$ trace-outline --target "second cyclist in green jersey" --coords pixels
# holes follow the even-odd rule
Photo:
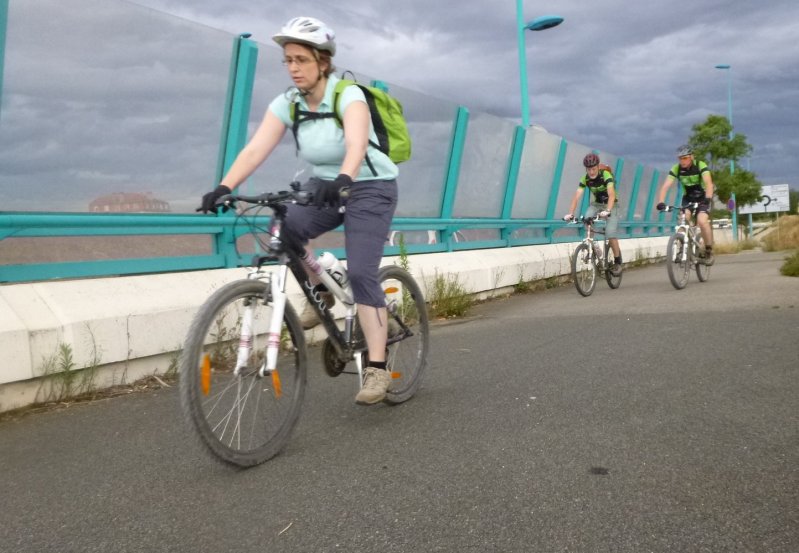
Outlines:
[[[607,220],[605,232],[614,256],[614,263],[610,270],[616,276],[621,273],[622,258],[618,238],[619,210],[614,177],[610,171],[600,166],[600,159],[596,154],[590,153],[583,159],[583,164],[586,169],[586,173],[581,179],[574,195],[568,213],[562,218],[568,222],[574,218],[574,212],[587,188],[594,196],[585,216],[592,217],[596,215]]]

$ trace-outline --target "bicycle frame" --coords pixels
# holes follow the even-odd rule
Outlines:
[[[688,242],[688,247],[683,249],[680,260],[684,262],[689,261],[689,249],[690,251],[690,261],[694,262],[696,258],[696,233],[700,231],[693,220],[689,221],[686,211],[691,211],[692,216],[696,216],[696,211],[699,205],[697,202],[690,203],[684,208],[677,206],[669,206],[670,208],[679,210],[678,221],[674,228],[674,235],[682,235],[686,237]]]
[[[262,377],[276,369],[281,340],[281,330],[287,298],[288,271],[293,274],[309,303],[315,311],[339,357],[343,359],[355,359],[359,382],[363,380],[363,358],[358,353],[366,351],[366,344],[356,340],[354,331],[357,309],[350,286],[343,287],[321,266],[316,258],[308,253],[302,245],[283,232],[283,224],[287,208],[281,203],[267,203],[273,211],[269,226],[268,254],[256,257],[247,279],[268,279],[273,310],[268,330],[267,349],[264,362],[258,373]],[[345,307],[344,330],[340,330],[330,310],[312,282],[307,267]],[[255,306],[248,306],[244,314],[235,373],[245,366],[252,348],[252,338],[249,326]],[[387,340],[387,347],[414,334],[387,305],[387,313],[401,328],[403,332]],[[266,261],[277,261],[277,268],[265,273],[263,266]],[[256,198],[238,196],[240,200],[251,201]]]
[[[604,230],[595,229],[594,224],[597,217],[586,217],[582,216],[574,220],[574,224],[582,223],[586,231],[586,235],[582,242],[589,245],[593,256],[596,260],[597,267],[600,271],[604,271],[608,269],[605,265],[605,255],[609,246],[609,242]],[[603,239],[601,248],[594,236],[597,234],[602,235]]]

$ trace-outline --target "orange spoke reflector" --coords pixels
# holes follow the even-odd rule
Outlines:
[[[200,384],[202,393],[207,396],[210,392],[211,376],[211,366],[210,357],[208,354],[204,354],[200,366]]]
[[[394,379],[398,379],[402,378],[402,373],[397,371],[392,371],[391,374],[391,378]]]
[[[282,387],[278,371],[276,369],[271,371],[270,371],[272,383],[276,398],[280,398],[282,395]]]
[[[388,287],[383,291],[387,294],[391,294],[396,293],[399,291],[399,288],[395,286],[390,286],[392,287]]]

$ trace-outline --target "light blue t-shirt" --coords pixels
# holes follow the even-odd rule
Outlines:
[[[333,179],[339,174],[345,154],[344,132],[333,116],[322,119],[315,119],[302,122],[298,127],[297,138],[300,145],[299,156],[312,165],[314,176],[325,179]],[[386,155],[369,143],[366,154],[378,175],[373,174],[365,159],[355,180],[390,180],[398,177],[398,168]],[[307,103],[295,88],[278,96],[270,103],[269,108],[290,130],[293,125],[290,115],[290,103],[297,101],[301,110],[309,111]],[[340,79],[334,75],[329,76],[323,99],[318,109],[319,113],[333,113],[333,99],[335,86]],[[366,102],[363,92],[356,86],[347,86],[341,94],[340,104],[342,116],[352,101]],[[370,121],[370,140],[376,143],[377,139],[372,123]]]

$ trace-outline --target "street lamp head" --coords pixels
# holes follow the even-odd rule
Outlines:
[[[564,21],[563,17],[555,15],[547,15],[538,17],[527,23],[524,27],[525,30],[540,31],[554,27],[560,24]]]
[[[714,66],[717,69],[731,69],[731,65],[727,64],[719,64]]]

